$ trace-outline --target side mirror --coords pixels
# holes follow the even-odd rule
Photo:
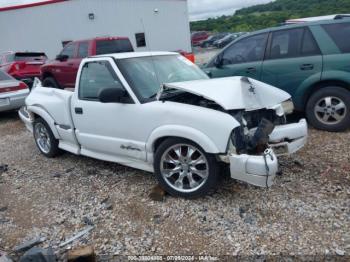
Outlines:
[[[220,68],[223,66],[223,61],[221,53],[220,55],[219,55],[215,58],[214,63],[215,67]]]
[[[56,60],[61,61],[61,62],[64,61],[68,60],[69,56],[67,55],[62,55],[60,54],[56,56]]]
[[[107,88],[103,89],[99,92],[98,97],[99,101],[103,103],[121,103],[126,98],[127,94],[127,93],[124,89],[113,87],[111,88]]]

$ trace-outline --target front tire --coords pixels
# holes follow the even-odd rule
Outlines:
[[[50,87],[58,89],[62,89],[55,79],[52,77],[46,77],[43,81],[42,85],[45,87]]]
[[[204,196],[216,188],[219,177],[219,169],[217,161],[214,155],[206,153],[200,146],[190,140],[179,138],[171,138],[164,141],[158,148],[155,153],[154,166],[155,173],[158,180],[163,189],[170,194],[177,197],[192,198],[196,198]]]
[[[350,91],[338,86],[328,86],[330,87],[325,87],[313,94],[307,102],[306,111],[307,118],[311,125],[318,129],[333,132],[339,132],[344,130],[350,127]]]
[[[58,147],[58,141],[54,136],[48,124],[41,118],[37,118],[34,123],[33,127],[33,131],[35,142],[38,148],[42,154],[49,158],[53,158],[61,153],[60,149]]]

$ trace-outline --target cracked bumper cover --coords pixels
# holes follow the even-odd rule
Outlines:
[[[230,161],[230,167],[231,177],[238,180],[243,181],[256,186],[264,187],[268,186],[269,187],[272,185],[278,169],[278,161],[276,156],[271,149],[271,153],[265,157],[264,156],[246,155],[248,154],[236,155],[232,155],[229,157]]]
[[[277,126],[272,133],[269,138],[270,154],[265,157],[262,155],[246,155],[248,154],[237,155],[233,154],[228,156],[229,157],[231,177],[238,180],[243,181],[256,186],[264,187],[268,186],[269,188],[273,183],[274,179],[278,170],[278,162],[277,155],[284,155],[291,154],[299,150],[305,145],[307,138],[307,123],[304,118],[297,123]]]

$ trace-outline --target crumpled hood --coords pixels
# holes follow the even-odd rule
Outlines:
[[[189,81],[185,82],[169,83],[164,85],[165,88],[172,88],[188,92],[200,96],[217,103],[226,110],[244,109],[248,111],[261,109],[264,108],[271,108],[291,98],[289,94],[282,90],[259,81],[245,77],[229,77],[227,78],[222,78],[203,80]]]

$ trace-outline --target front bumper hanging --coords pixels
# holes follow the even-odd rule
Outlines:
[[[254,155],[242,154],[240,155],[232,154],[228,156],[230,164],[231,177],[238,180],[243,181],[256,186],[263,187],[270,187],[273,183],[275,177],[278,170],[278,161],[277,156],[290,154],[294,153],[300,149],[306,144],[308,131],[307,128],[307,123],[304,118],[297,123],[283,125],[275,127],[269,138],[269,149],[262,155]]]
[[[278,170],[278,160],[272,149],[269,149],[263,153],[265,154],[259,156],[243,154],[241,155],[232,155],[229,157],[230,161],[230,167],[231,177],[238,180],[243,181],[256,186],[265,187],[270,187],[273,183],[275,177]]]

